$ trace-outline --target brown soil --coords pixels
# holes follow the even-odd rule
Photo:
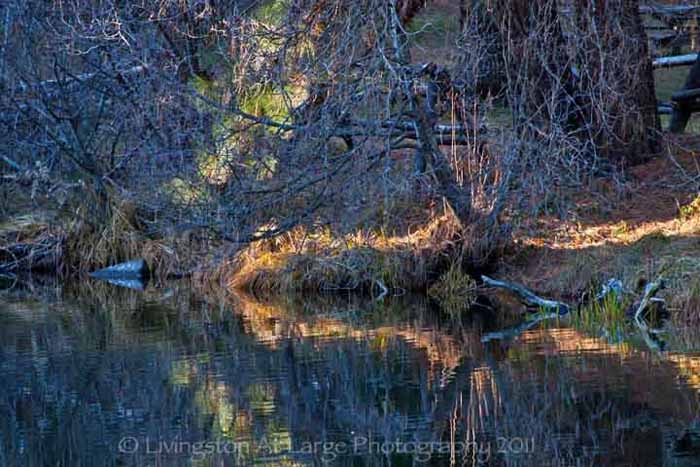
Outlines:
[[[571,194],[572,208],[565,218],[544,215],[524,220],[514,232],[514,246],[503,259],[499,273],[508,278],[525,284],[541,292],[561,297],[576,295],[611,277],[620,278],[631,290],[648,280],[664,278],[670,283],[667,293],[677,306],[685,306],[690,299],[696,280],[692,273],[700,269],[700,202],[698,196],[698,177],[700,173],[700,136],[675,137],[668,135],[666,152],[648,163],[630,168],[617,186],[610,180],[599,181],[592,191]]]

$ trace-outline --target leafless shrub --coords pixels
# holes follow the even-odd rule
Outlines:
[[[507,179],[500,160],[487,154],[476,130],[472,91],[436,82],[432,66],[411,63],[404,23],[420,6],[373,0],[351,1],[238,2],[162,1],[151,4],[71,1],[58,3],[10,2],[6,7],[9,36],[2,58],[8,64],[2,100],[3,151],[24,167],[34,159],[45,161],[57,183],[81,179],[95,220],[109,216],[111,199],[125,195],[139,199],[142,219],[155,234],[167,229],[203,230],[220,239],[237,243],[273,236],[301,224],[313,225],[339,219],[338,207],[351,211],[414,189],[416,179],[427,179],[423,169],[413,170],[397,155],[407,151],[432,167],[434,191],[446,197],[464,226],[474,223],[494,229]],[[448,109],[452,109],[447,131],[436,140],[435,127]],[[440,150],[438,143],[466,143],[466,151]],[[450,106],[435,108],[434,94],[450,97]],[[421,137],[418,121],[427,124]]]

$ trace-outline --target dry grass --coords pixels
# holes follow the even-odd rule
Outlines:
[[[181,259],[179,252],[186,251],[179,245],[180,241],[177,237],[153,239],[144,234],[139,227],[138,215],[135,204],[129,201],[121,201],[111,209],[112,213],[107,223],[97,226],[85,220],[78,220],[68,225],[64,243],[63,268],[65,273],[84,273],[119,262],[137,258],[143,258],[151,270],[164,277],[177,271]]]
[[[607,198],[598,191],[599,199],[588,194],[572,195],[572,210],[565,219],[543,216],[525,221],[514,235],[518,240],[503,260],[501,274],[543,293],[564,298],[575,298],[584,291],[597,288],[598,284],[612,277],[622,280],[626,290],[637,293],[646,281],[663,279],[667,287],[664,294],[673,310],[674,320],[697,322],[700,311],[700,213],[697,193],[679,178],[679,166],[693,174],[696,161],[693,152],[673,158],[656,160],[634,169],[621,195],[610,193]]]
[[[90,221],[83,205],[69,216],[59,211],[35,209],[32,214],[16,214],[0,224],[0,272],[12,274],[22,271],[44,271],[66,276],[77,276],[119,262],[137,258],[145,259],[151,270],[161,277],[177,272],[185,261],[184,255],[192,245],[183,238],[175,236],[157,239],[150,238],[140,229],[135,203],[122,200],[111,207],[111,215],[106,223],[98,225]]]
[[[62,246],[65,236],[60,229],[55,228],[53,217],[46,213],[35,213],[14,216],[0,224],[0,272],[10,273],[20,269],[43,270],[53,270],[57,268],[62,256]]]
[[[437,301],[441,307],[451,315],[456,316],[470,309],[477,297],[478,288],[474,279],[463,271],[461,266],[460,261],[455,261],[428,290],[428,295]]]
[[[441,215],[415,231],[403,236],[387,236],[380,231],[370,230],[358,230],[349,234],[337,235],[327,229],[311,232],[305,229],[297,229],[278,239],[253,244],[243,252],[229,268],[233,271],[229,281],[229,287],[281,293],[314,291],[319,292],[348,290],[380,293],[382,286],[396,290],[425,290],[430,276],[443,269],[448,257],[458,247],[457,227],[449,215]]]

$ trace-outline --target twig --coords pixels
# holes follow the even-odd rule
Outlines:
[[[7,164],[14,169],[18,171],[22,170],[21,169],[21,167],[19,164],[8,157],[4,155],[0,155],[0,158]]]

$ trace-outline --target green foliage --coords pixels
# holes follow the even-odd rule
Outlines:
[[[255,10],[253,14],[253,18],[268,25],[277,26],[281,25],[282,22],[286,16],[289,8],[289,0],[269,0]]]
[[[252,171],[254,176],[260,180],[267,178],[274,174],[278,161],[267,145],[263,152],[256,146],[264,138],[275,135],[276,128],[259,125],[239,129],[242,120],[236,116],[227,116],[214,123],[212,133],[217,144],[213,151],[209,148],[203,149],[198,157],[198,175],[210,183],[225,184],[231,175],[234,164]],[[290,108],[303,100],[303,87],[294,85],[289,85],[283,88],[261,84],[250,87],[244,95],[239,97],[239,106],[242,111],[259,117],[265,117],[278,122],[287,121],[290,117]],[[203,95],[215,101],[220,93],[221,83],[205,80],[198,77],[193,79],[192,85]]]
[[[468,310],[472,306],[476,299],[477,285],[473,278],[463,272],[459,264],[455,261],[451,266],[438,280],[438,281],[429,288],[428,293],[431,297],[438,301],[442,308],[452,315],[457,315]]]
[[[190,82],[197,92],[204,96],[211,98],[215,97],[217,89],[216,82],[197,75],[194,75],[190,80]]]
[[[598,333],[602,333],[611,337],[613,341],[617,342],[621,341],[625,333],[628,321],[625,311],[628,305],[623,298],[612,292],[605,296],[602,301],[595,300],[583,307],[573,314],[573,322],[574,326],[587,332]],[[591,292],[593,296],[596,294]]]
[[[681,220],[689,220],[698,216],[698,213],[700,213],[700,196],[697,196],[693,201],[686,205],[679,208],[679,216]]]
[[[203,202],[207,200],[208,196],[205,190],[181,178],[173,178],[162,188],[170,197],[174,203],[184,205],[190,205],[194,202]]]
[[[423,32],[430,33],[437,35],[443,35],[448,32],[456,32],[459,28],[459,22],[456,16],[437,9],[426,9],[415,17],[408,26],[408,31],[411,33]]]
[[[295,101],[299,101],[299,97],[304,91],[298,86],[288,85],[281,89],[271,85],[255,85],[248,90],[245,95],[241,97],[239,103],[241,110],[259,117],[267,117],[276,121],[284,121],[288,119],[290,115],[290,108]]]

